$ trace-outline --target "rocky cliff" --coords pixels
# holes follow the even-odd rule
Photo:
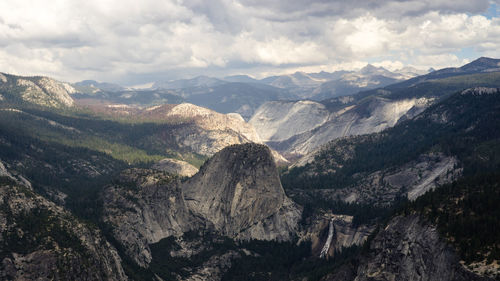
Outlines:
[[[345,215],[338,215],[329,213],[320,214],[314,215],[306,219],[306,223],[305,225],[299,234],[301,241],[311,241],[311,254],[315,257],[334,257],[336,253],[338,253],[351,246],[361,246],[375,230],[376,226],[374,225],[357,225],[353,224],[353,216]]]
[[[214,232],[238,240],[246,240],[251,239],[289,241],[296,232],[301,213],[299,206],[292,202],[284,193],[271,152],[266,146],[255,144],[232,145],[217,153],[203,165],[198,173],[186,181],[180,182],[174,177],[163,172],[140,169],[126,170],[114,184],[106,188],[102,196],[104,203],[104,220],[113,226],[114,237],[126,248],[127,254],[143,267],[147,267],[151,259],[151,251],[149,245],[169,236],[179,236],[190,230]]]
[[[11,102],[22,102],[51,107],[68,107],[73,105],[73,100],[69,95],[77,91],[70,85],[47,77],[24,77],[5,74],[0,74],[0,92],[3,97],[0,100]]]
[[[443,281],[452,280],[456,281],[475,280],[491,280],[476,275],[468,271],[459,263],[459,259],[453,250],[440,237],[435,227],[423,221],[417,216],[399,216],[392,219],[383,230],[379,232],[370,243],[370,251],[360,259],[359,267],[349,269],[345,267],[322,280],[341,280],[345,281],[350,280],[362,281],[373,280],[402,280]]]
[[[154,132],[153,139],[159,138],[158,143],[168,146],[168,149],[185,153],[190,152],[205,156],[211,156],[225,147],[234,144],[251,143],[262,143],[254,127],[243,119],[239,114],[235,113],[224,114],[205,108],[188,103],[176,104],[177,105],[167,104],[143,108],[121,104],[82,104],[80,99],[79,104],[88,108],[99,114],[103,114],[116,118],[123,118],[128,121],[132,120],[135,122],[140,121],[145,123],[152,122],[163,124],[168,124],[165,129],[161,129]],[[285,158],[275,151],[273,151],[273,155],[278,163],[285,163],[289,162]],[[146,142],[151,142],[150,138]],[[154,143],[155,146],[159,144]]]
[[[3,165],[0,166],[0,279],[7,280],[128,280],[121,265],[121,260],[115,248],[108,243],[99,230],[81,222],[67,211],[37,194],[30,186],[20,184],[23,180],[18,179],[7,172]]]
[[[175,133],[175,137],[180,145],[190,147],[199,154],[208,155],[212,155],[223,148],[229,145],[250,142],[261,143],[259,136],[253,127],[244,121],[244,119],[238,114],[223,114],[201,107],[192,104],[184,103],[175,106],[163,114],[164,118],[169,119],[182,121],[186,123],[192,123],[197,126],[184,126],[179,128]],[[150,114],[154,114],[154,111],[158,111],[162,108],[150,109]]]
[[[241,239],[281,240],[290,240],[295,231],[300,214],[298,207],[286,196],[280,182],[270,149],[262,145],[248,144],[227,147],[205,163],[200,172],[183,184],[184,197],[190,209],[198,216],[204,217],[219,232],[230,237]]]
[[[192,176],[198,172],[198,169],[192,165],[184,161],[178,160],[176,159],[166,158],[161,160],[157,163],[152,166],[153,169],[159,170],[172,174],[177,174],[181,176],[188,176],[188,177]]]
[[[301,193],[317,194],[316,196],[334,201],[339,199],[347,203],[368,204],[375,206],[389,206],[395,202],[399,197],[404,197],[410,200],[414,200],[426,192],[439,186],[453,181],[460,177],[462,173],[462,169],[456,157],[447,156],[442,153],[430,153],[421,155],[414,160],[396,167],[392,167],[375,171],[367,174],[358,174],[353,178],[353,183],[344,188],[338,189],[324,189],[303,191],[295,190],[290,190],[290,195],[297,196]],[[320,157],[322,160],[317,159],[313,165],[305,167],[308,160],[313,161],[315,155],[321,154],[321,150],[312,155],[300,160],[294,167],[303,167],[307,176],[320,177],[329,173],[335,173],[336,169],[334,167],[340,168],[342,164],[335,162],[340,159]],[[343,154],[346,160],[350,158],[355,146],[349,147],[343,147],[334,141],[321,149],[334,149]],[[320,166],[329,168],[317,173],[319,165]],[[366,137],[358,137],[358,139]]]
[[[300,101],[286,106],[282,105],[283,102],[266,103],[260,107],[250,121],[257,131],[266,141],[268,145],[289,158],[293,158],[307,154],[322,145],[331,140],[347,136],[379,132],[396,124],[399,119],[409,112],[414,115],[421,112],[430,104],[431,100],[424,98],[415,98],[394,100],[378,97],[369,99],[357,104],[347,104],[337,110],[329,111],[320,103]]]
[[[253,116],[249,123],[255,127],[259,135],[263,141],[282,141],[294,136],[311,130],[321,125],[327,121],[330,114],[328,110],[321,103],[310,101],[271,101],[260,106]]]
[[[287,159],[292,160],[308,153],[326,142],[340,137],[378,132],[393,126],[400,121],[411,119],[436,102],[445,99],[453,94],[466,88],[489,87],[498,88],[499,74],[496,60],[483,58],[457,69],[445,69],[381,88],[360,92],[354,95],[330,98],[317,103],[307,101],[289,102],[269,102],[261,106],[251,118],[250,123],[254,125],[257,131],[270,147],[284,155]],[[324,109],[328,110],[326,119]]]
[[[192,215],[184,202],[181,189],[178,184],[176,177],[160,171],[140,169],[132,169],[122,172],[114,184],[106,188],[103,194],[104,211],[102,219],[112,227],[114,236],[124,247],[127,255],[131,257],[137,264],[146,267],[152,259],[149,245],[169,236],[179,236],[188,231],[202,226],[201,221]]]

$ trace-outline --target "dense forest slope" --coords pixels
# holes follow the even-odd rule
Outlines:
[[[121,260],[116,250],[94,226],[84,223],[66,210],[36,193],[27,180],[21,177],[16,177],[9,173],[5,166],[0,161],[0,261],[0,278],[4,280],[104,280],[126,280],[127,278],[121,265]]]
[[[328,191],[332,197],[340,196],[344,201],[362,203],[371,202],[388,203],[396,198],[400,193],[405,197],[412,197],[413,188],[429,189],[434,183],[442,183],[452,180],[462,173],[468,175],[479,171],[499,169],[499,162],[495,155],[499,145],[499,124],[497,120],[500,113],[498,89],[484,88],[477,88],[458,93],[443,101],[432,106],[413,119],[401,123],[392,128],[376,134],[343,138],[331,142],[304,158],[283,175],[282,180],[286,189],[291,191],[295,189],[308,190],[315,192]],[[384,200],[380,201],[382,193],[394,194]],[[377,198],[371,198],[370,193],[373,188]]]
[[[482,59],[463,68],[440,72],[406,84],[322,102],[280,102],[284,111],[265,110],[284,118],[274,120],[266,138],[275,140],[276,147],[290,143],[311,132],[303,128],[312,125],[319,132],[346,116],[357,116],[350,128],[372,128],[375,133],[341,137],[327,142],[329,134],[316,134],[318,147],[288,168],[277,168],[273,151],[261,143],[256,131],[237,114],[222,114],[190,104],[141,107],[89,102],[85,108],[62,102],[37,78],[22,78],[4,75],[0,106],[0,279],[176,280],[490,280],[499,278],[499,259],[498,220],[500,153],[500,91],[497,87],[498,76],[489,60]],[[282,125],[293,126],[293,116],[305,116],[316,113],[315,119],[296,123],[296,129],[287,131]],[[35,84],[18,88],[9,86],[16,79],[25,79]],[[39,103],[22,96],[31,91],[47,102]],[[465,85],[494,85],[462,90]]]

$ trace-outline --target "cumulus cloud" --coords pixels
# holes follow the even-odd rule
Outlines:
[[[23,74],[40,74],[53,76],[63,80],[75,81],[89,78],[126,84],[136,84],[161,79],[172,79],[201,74],[221,76],[236,73],[245,73],[260,77],[272,73],[300,70],[334,70],[360,67],[369,62],[394,68],[409,64],[425,68],[458,65],[470,59],[458,55],[463,48],[472,48],[476,53],[498,57],[500,48],[500,20],[496,15],[487,17],[482,15],[494,1],[482,0],[473,1],[467,0],[397,0],[381,1],[361,0],[345,1],[323,0],[293,0],[289,1],[269,0],[168,0],[164,1],[150,0],[139,1],[127,0],[59,0],[49,1],[3,0],[0,12],[0,71]]]

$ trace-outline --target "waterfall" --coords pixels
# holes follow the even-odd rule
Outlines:
[[[329,223],[329,230],[327,240],[322,249],[319,257],[322,258],[326,257],[332,241],[334,232],[333,218],[332,218]]]

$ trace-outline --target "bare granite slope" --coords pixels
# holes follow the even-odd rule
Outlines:
[[[286,196],[280,182],[277,170],[270,149],[263,145],[249,143],[229,146],[217,153],[203,165],[198,173],[186,181],[180,182],[173,176],[160,171],[141,169],[126,170],[114,184],[106,188],[102,196],[104,203],[104,220],[113,226],[115,237],[125,248],[128,255],[143,267],[147,267],[152,258],[149,245],[169,236],[179,236],[190,230],[214,232],[238,240],[246,240],[251,239],[289,241],[296,232],[301,215],[301,209]]]

